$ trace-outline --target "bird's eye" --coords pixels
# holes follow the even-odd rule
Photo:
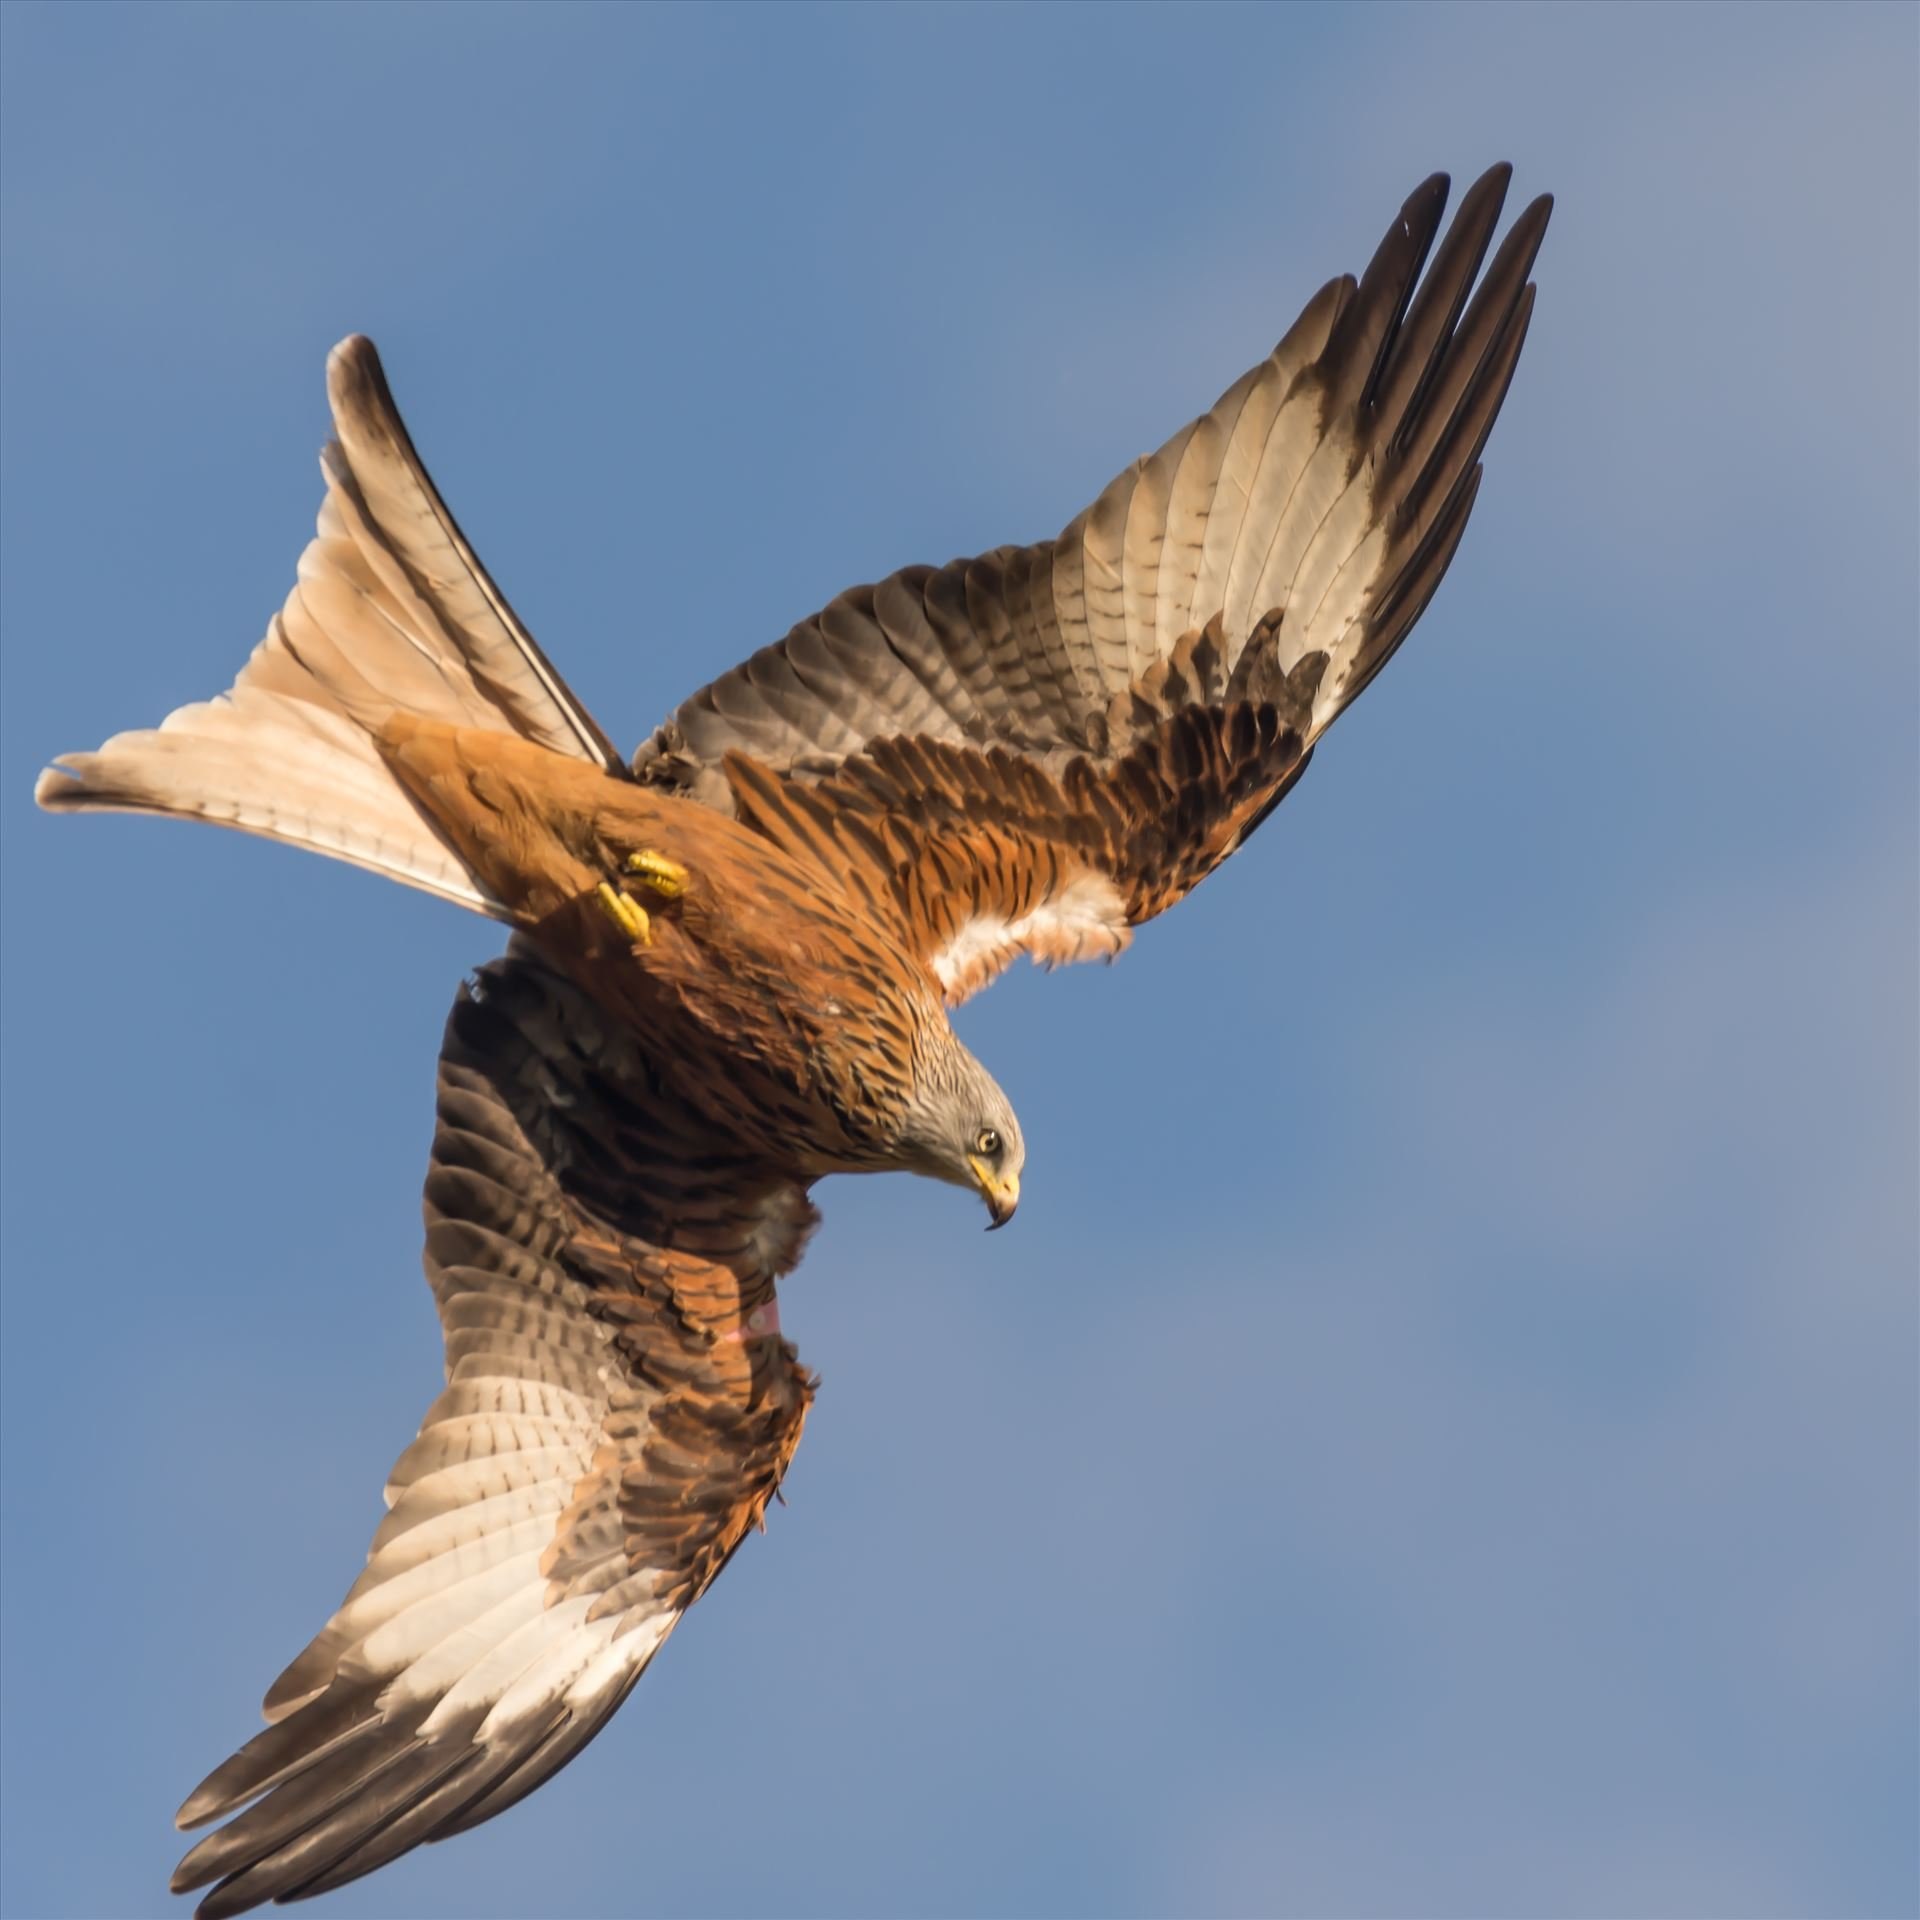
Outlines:
[[[995,1129],[988,1127],[981,1130],[977,1136],[975,1144],[976,1152],[983,1157],[994,1157],[1000,1153],[1002,1144],[1001,1137]]]

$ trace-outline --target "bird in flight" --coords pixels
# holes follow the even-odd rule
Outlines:
[[[173,1875],[206,1920],[324,1892],[506,1809],[582,1750],[766,1510],[798,1445],[814,1384],[781,1332],[775,1291],[817,1224],[810,1187],[830,1172],[907,1170],[977,1191],[998,1227],[1017,1207],[1026,1147],[1010,1102],[946,1017],[1022,952],[1045,964],[1111,957],[1243,844],[1301,776],[1321,735],[1389,659],[1435,593],[1472,512],[1483,449],[1525,341],[1549,199],[1529,205],[1485,263],[1509,183],[1504,165],[1478,179],[1441,237],[1448,180],[1436,174],[1410,196],[1361,277],[1328,282],[1277,346],[1200,417],[1119,475],[1058,537],[856,587],[687,699],[628,760],[581,706],[469,548],[410,441],[370,341],[352,337],[330,356],[326,494],[294,588],[228,693],[54,763],[35,789],[43,808],[157,813],[229,825],[349,861],[507,923],[513,940],[457,997],[443,1036],[425,1204],[425,1267],[445,1333],[447,1383],[391,1472],[366,1565],[332,1618],[266,1694],[266,1726],[187,1797],[181,1827],[222,1820]]]

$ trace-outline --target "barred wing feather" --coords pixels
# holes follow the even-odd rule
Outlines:
[[[697,1116],[658,1090],[640,1055],[581,994],[524,957],[509,957],[463,993],[450,1018],[439,1074],[438,1122],[426,1192],[426,1266],[446,1335],[447,1385],[394,1469],[366,1568],[332,1620],[266,1696],[269,1727],[207,1778],[180,1810],[183,1827],[232,1815],[181,1861],[175,1891],[215,1884],[198,1909],[204,1920],[326,1890],[503,1810],[573,1758],[624,1699],[663,1640],[761,1517],[796,1448],[812,1389],[771,1313],[775,1276],[795,1261],[814,1217],[802,1191],[780,1173],[731,1159]]]
[[[881,737],[916,736],[1046,759],[1114,755],[1113,707],[1171,659],[1180,640],[1218,620],[1222,668],[1229,677],[1256,636],[1271,646],[1283,673],[1315,651],[1328,656],[1311,719],[1315,737],[1400,641],[1433,590],[1464,526],[1480,453],[1507,389],[1533,306],[1528,277],[1552,204],[1542,196],[1517,218],[1483,277],[1479,272],[1501,212],[1510,170],[1500,165],[1474,183],[1422,278],[1446,206],[1447,176],[1434,175],[1411,196],[1359,282],[1344,276],[1321,289],[1270,356],[1235,382],[1210,411],[1121,473],[1055,540],[899,573],[848,593],[685,701],[634,757],[640,778],[692,786],[725,805],[724,785],[700,777],[741,751],[780,771],[822,776]]]
[[[954,1000],[976,990],[1021,950],[1050,962],[1118,953],[1133,928],[1179,899],[1243,843],[1303,772],[1314,744],[1392,654],[1429,602],[1459,543],[1478,491],[1481,452],[1507,392],[1533,309],[1532,267],[1552,205],[1544,196],[1522,211],[1485,267],[1511,170],[1500,165],[1475,182],[1441,238],[1448,180],[1436,174],[1410,197],[1362,276],[1329,282],[1266,360],[1243,375],[1207,413],[1122,473],[1056,540],[902,573],[850,592],[684,702],[634,757],[635,774],[745,816],[798,853],[830,840],[836,869],[896,922]]]

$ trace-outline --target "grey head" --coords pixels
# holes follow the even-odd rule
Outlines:
[[[904,1169],[976,1191],[984,1197],[991,1216],[990,1229],[1002,1226],[1012,1217],[1019,1200],[1025,1147],[1018,1120],[1004,1091],[943,1021],[922,1049],[896,1147],[897,1163]]]

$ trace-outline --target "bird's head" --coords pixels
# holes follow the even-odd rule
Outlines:
[[[1025,1144],[1009,1098],[975,1057],[950,1034],[947,1042],[922,1059],[899,1142],[900,1160],[909,1170],[980,1192],[991,1214],[990,1229],[1005,1225],[1018,1205]]]

